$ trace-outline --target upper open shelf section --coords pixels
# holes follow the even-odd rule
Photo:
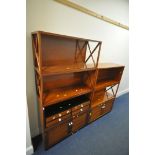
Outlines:
[[[94,70],[97,68],[101,46],[101,41],[80,38],[62,35],[39,31],[32,33],[32,37],[34,61],[35,70],[41,75],[44,76],[49,76],[54,74],[58,74],[76,72],[80,72],[85,71]]]
[[[110,63],[99,63],[98,66],[98,71],[97,80],[95,88],[95,90],[100,90],[107,87],[115,85],[119,83],[124,69],[124,66],[116,64]]]

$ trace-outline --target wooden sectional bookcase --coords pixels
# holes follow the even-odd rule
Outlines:
[[[42,135],[45,149],[47,149],[53,145],[57,143],[66,137],[72,134],[88,124],[102,116],[111,111],[117,92],[120,83],[121,77],[125,66],[110,63],[106,63],[102,64],[98,63],[100,54],[101,46],[102,42],[94,40],[72,37],[39,31],[32,33],[33,57],[35,74],[36,90],[38,98],[40,117],[42,129]]]

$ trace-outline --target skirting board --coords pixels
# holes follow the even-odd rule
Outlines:
[[[119,97],[129,92],[129,89],[125,89],[127,90],[124,90],[120,92],[117,93],[116,97]]]
[[[32,155],[34,151],[33,150],[33,146],[31,144],[30,146],[26,148],[26,155]]]

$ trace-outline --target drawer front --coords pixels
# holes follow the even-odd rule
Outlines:
[[[72,111],[72,115],[75,116],[79,114],[79,115],[83,113],[84,112],[89,110],[89,105],[86,106],[82,107],[81,107],[78,109],[74,111]]]
[[[72,132],[74,132],[78,131],[78,130],[86,125],[88,120],[88,114],[90,113],[86,112],[80,115],[76,115],[73,119]]]
[[[102,104],[102,108],[101,106],[102,111],[102,115],[103,115],[111,111],[112,109],[113,101],[115,100],[110,100]]]
[[[72,112],[82,108],[89,105],[90,103],[90,101],[86,102],[85,102],[72,108]]]
[[[102,113],[101,106],[100,104],[99,106],[97,106],[93,108],[92,109],[90,113],[90,118],[89,122],[91,122],[95,120],[100,117]]]
[[[71,113],[67,115],[65,115],[63,116],[55,119],[51,121],[46,122],[46,128],[53,126],[54,126],[63,122],[66,121],[66,120],[71,118]]]
[[[45,140],[45,148],[47,149],[53,145],[57,143],[63,139],[70,134],[69,131],[69,122],[71,121],[67,121],[65,122],[60,124],[52,128],[47,131],[45,131],[45,138],[44,136]]]
[[[62,112],[51,116],[47,118],[46,117],[46,122],[49,122],[61,117],[65,115],[67,115],[71,113],[71,109],[67,109],[69,110],[66,110]]]

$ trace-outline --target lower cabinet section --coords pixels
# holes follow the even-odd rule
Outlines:
[[[87,111],[82,112],[84,113],[78,113],[72,117],[74,118],[72,119],[70,119],[66,121],[60,122],[59,123],[54,121],[52,121],[56,123],[55,124],[53,123],[51,127],[46,129],[45,134],[44,141],[45,139],[45,148],[47,149],[53,145],[57,143],[72,133],[76,132],[77,131],[81,128],[85,126],[88,122],[88,118],[89,112]]]
[[[89,122],[91,122],[95,120],[104,115],[112,110],[112,106],[113,106],[114,99],[110,99],[112,100],[107,101],[96,106],[91,109]]]
[[[94,107],[90,108],[90,106],[86,104],[87,105],[78,106],[80,107],[70,109],[64,112],[59,113],[47,118],[46,121],[46,128],[44,134],[45,149],[47,149],[51,147],[53,145],[59,142],[66,137],[77,131],[81,128],[85,126],[89,123],[97,119],[102,116],[111,111],[114,99],[112,99],[102,103],[101,103]]]
[[[69,135],[70,131],[70,120],[67,121],[59,124],[56,124],[58,125],[52,127],[46,131],[45,132],[45,138],[44,136],[45,140],[45,148],[47,149],[53,145],[57,143]]]

